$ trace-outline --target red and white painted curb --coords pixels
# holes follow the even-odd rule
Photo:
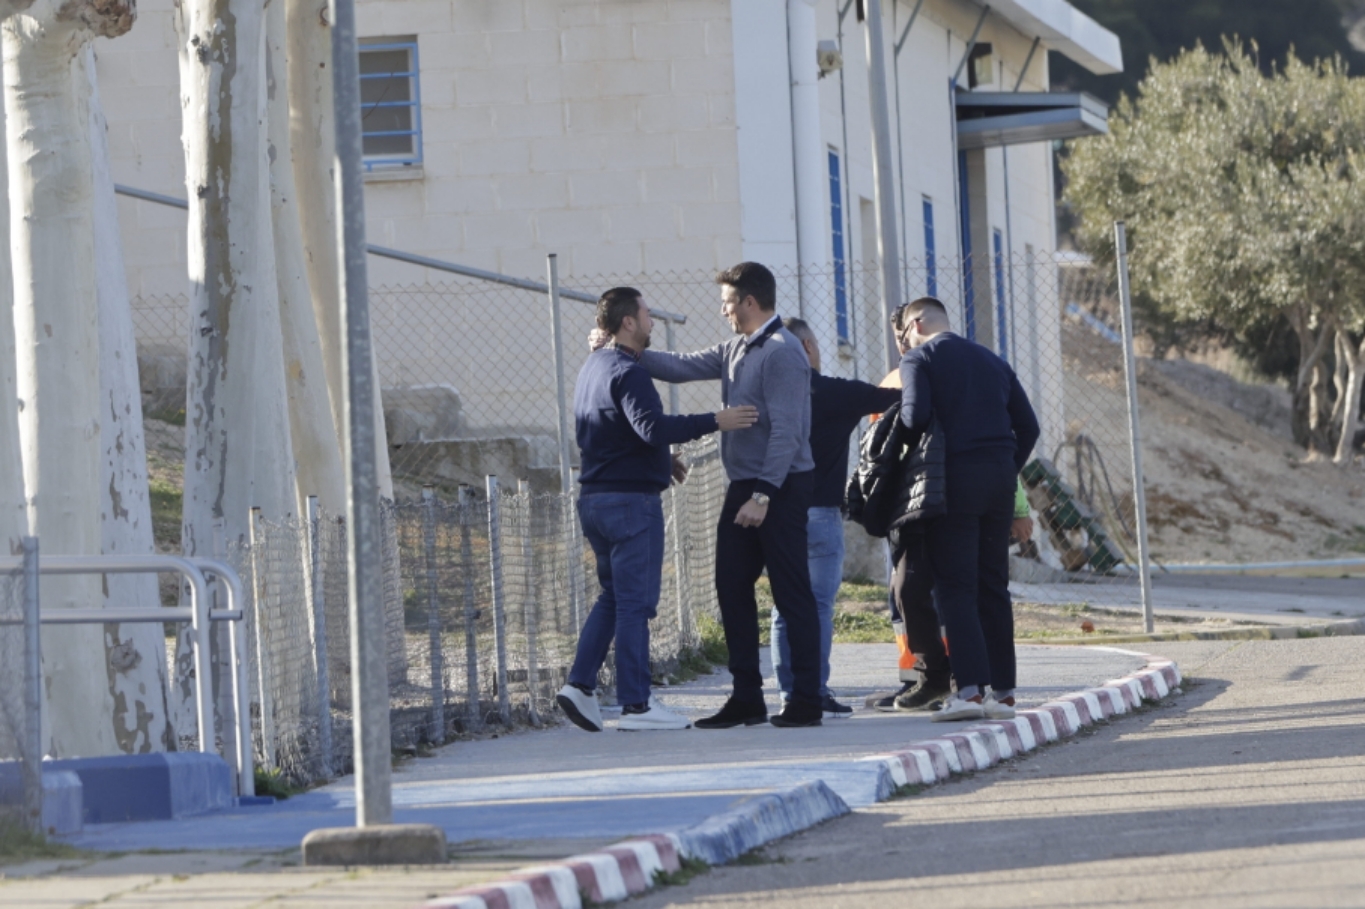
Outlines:
[[[883,763],[896,786],[935,784],[956,773],[977,771],[1059,739],[1075,735],[1081,728],[1130,711],[1146,701],[1158,701],[1180,685],[1181,675],[1175,662],[1147,654],[1135,654],[1148,660],[1145,668],[1105,684],[1067,695],[1032,709],[1020,709],[1014,719],[976,723],[892,753],[866,757],[861,760]]]
[[[1159,700],[1178,687],[1182,677],[1176,664],[1166,658],[1137,653],[1148,661],[1143,669],[1104,684],[1067,695],[1034,708],[1020,709],[1014,719],[975,723],[896,752],[860,759],[883,764],[892,784],[881,797],[888,797],[895,786],[940,783],[953,774],[980,770],[1053,741],[1075,735],[1081,728],[1132,710],[1146,702]],[[671,833],[628,840],[600,851],[572,857],[553,864],[526,868],[501,881],[468,887],[422,904],[421,909],[581,909],[585,896],[595,904],[618,901],[652,888],[656,872],[677,872],[685,852],[682,838]],[[817,781],[766,797],[790,800],[800,807],[840,800]],[[706,824],[710,827],[753,827],[754,819],[736,811],[726,824]],[[842,812],[826,804],[823,814],[811,814],[806,820],[810,825]],[[798,831],[775,827],[765,832],[765,842]],[[716,829],[707,834],[713,837],[735,832]]]
[[[652,888],[656,872],[674,872],[680,869],[681,849],[677,835],[666,834],[648,836],[623,842],[600,851],[572,857],[556,864],[526,868],[501,881],[461,889],[453,894],[424,903],[422,909],[580,909],[585,896],[596,904],[618,901]]]

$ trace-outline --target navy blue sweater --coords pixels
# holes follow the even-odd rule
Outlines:
[[[945,435],[947,461],[973,452],[1008,451],[1019,470],[1027,463],[1040,432],[1036,415],[1012,368],[991,350],[946,331],[904,355],[900,365],[903,389],[901,416],[907,427],[918,432],[928,427],[931,418],[936,416]]]
[[[810,382],[811,392],[811,420],[810,443],[814,464],[814,493],[811,507],[842,507],[848,478],[849,436],[865,416],[882,413],[900,398],[900,389],[878,387],[865,382],[825,376],[812,369]]]
[[[667,415],[652,379],[631,351],[610,345],[590,354],[579,374],[574,395],[576,437],[581,454],[582,495],[605,492],[663,492],[671,483],[670,445],[695,440],[718,429],[715,414]]]

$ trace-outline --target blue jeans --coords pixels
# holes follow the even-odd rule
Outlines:
[[[651,683],[648,621],[655,617],[660,594],[665,528],[660,495],[648,493],[600,493],[581,496],[577,505],[583,531],[595,555],[601,594],[592,608],[579,637],[575,658],[568,681],[590,689],[597,688],[597,675],[615,638],[618,703],[625,705],[643,704],[649,700]]]
[[[838,507],[810,507],[807,513],[807,554],[812,591],[816,601],[820,630],[820,692],[822,697],[831,696],[829,685],[834,606],[841,580],[845,549],[842,513]],[[793,683],[785,619],[774,609],[772,619],[771,641],[774,669],[783,698],[790,699]]]

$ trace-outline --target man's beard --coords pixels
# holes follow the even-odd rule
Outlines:
[[[649,348],[651,345],[651,335],[645,335],[640,343],[640,350],[642,351]]]

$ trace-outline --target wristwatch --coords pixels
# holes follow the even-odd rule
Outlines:
[[[754,492],[751,497],[752,501],[762,507],[768,507],[771,498],[766,494],[759,492]]]

